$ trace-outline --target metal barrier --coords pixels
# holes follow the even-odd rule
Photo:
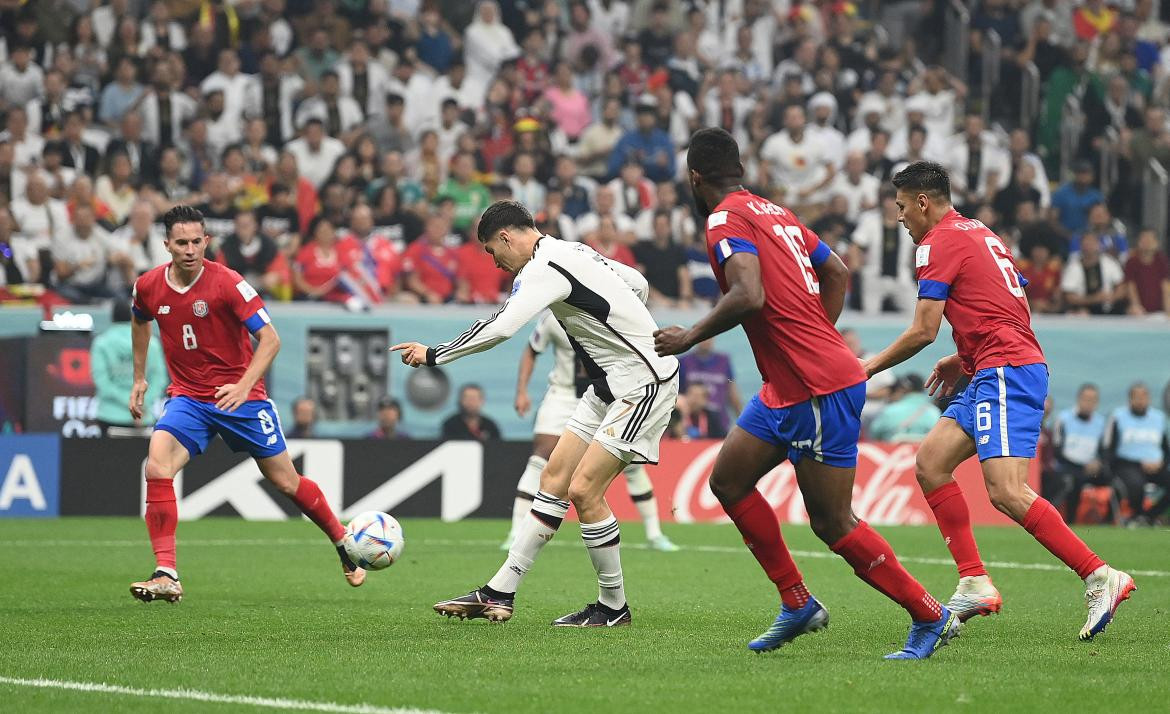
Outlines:
[[[943,54],[943,63],[947,70],[953,75],[964,78],[968,76],[968,64],[970,39],[969,35],[970,13],[967,7],[959,0],[949,0],[944,13],[944,33],[946,44]]]
[[[1142,192],[1142,226],[1155,228],[1165,247],[1168,212],[1168,203],[1170,199],[1170,176],[1164,166],[1156,159],[1151,158],[1144,169]]]
[[[1118,180],[1121,147],[1120,134],[1114,126],[1108,126],[1105,131],[1100,145],[1099,188],[1104,196],[1110,196],[1112,191]]]
[[[1076,153],[1085,124],[1085,118],[1080,99],[1074,94],[1070,94],[1065,101],[1062,113],[1060,131],[1060,184],[1069,181],[1072,177],[1071,164]]]
[[[999,34],[993,29],[988,29],[984,34],[981,59],[982,63],[982,72],[980,93],[981,105],[981,114],[985,124],[989,123],[992,100],[991,95],[995,87],[1000,83],[1001,66],[1002,40]]]
[[[1020,126],[1031,133],[1038,115],[1041,99],[1041,82],[1038,68],[1033,62],[1029,62],[1021,68]]]

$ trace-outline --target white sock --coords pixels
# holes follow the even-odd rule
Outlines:
[[[599,591],[598,602],[613,609],[619,609],[626,605],[626,597],[620,559],[620,533],[617,520],[612,514],[598,523],[587,524],[581,523],[582,538],[586,546],[598,577]]]
[[[518,531],[519,525],[532,509],[533,500],[532,495],[539,491],[540,476],[547,463],[546,459],[536,455],[531,455],[517,485],[517,494],[514,501],[511,525],[509,535],[510,540],[514,539]]]
[[[662,535],[656,501],[654,495],[651,481],[644,467],[640,465],[634,465],[627,468],[624,473],[627,483],[627,489],[642,518],[647,540],[653,540]]]
[[[569,508],[569,502],[555,497],[543,491],[537,491],[531,510],[531,516],[522,521],[504,564],[486,585],[501,593],[515,593],[524,576],[528,572],[541,549],[549,542],[558,529]]]

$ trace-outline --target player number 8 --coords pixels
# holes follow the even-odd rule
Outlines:
[[[183,342],[185,350],[193,350],[198,348],[196,337],[192,327],[190,324],[182,324],[182,330]]]

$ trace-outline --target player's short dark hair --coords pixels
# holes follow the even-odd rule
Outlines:
[[[177,224],[184,223],[198,223],[203,231],[204,227],[204,216],[200,211],[192,206],[181,204],[173,207],[164,214],[163,219],[167,238],[171,236],[173,227]]]
[[[916,193],[922,193],[932,197],[944,199],[949,201],[951,197],[950,180],[946,169],[936,162],[928,161],[916,161],[897,173],[891,180],[896,189]]]
[[[503,200],[494,203],[486,209],[480,218],[477,231],[477,237],[480,242],[485,242],[498,231],[509,228],[536,228],[534,220],[530,212],[521,204],[512,200]]]
[[[690,138],[687,156],[687,164],[690,169],[695,171],[707,180],[743,178],[743,171],[738,144],[730,133],[720,127],[711,127],[697,130]]]

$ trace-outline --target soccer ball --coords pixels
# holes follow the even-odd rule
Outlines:
[[[396,519],[387,514],[374,511],[367,511],[359,514],[350,521],[346,529],[347,536],[344,545],[351,559],[359,566],[368,570],[378,570],[390,567],[401,555],[404,548],[404,538],[402,528]]]

